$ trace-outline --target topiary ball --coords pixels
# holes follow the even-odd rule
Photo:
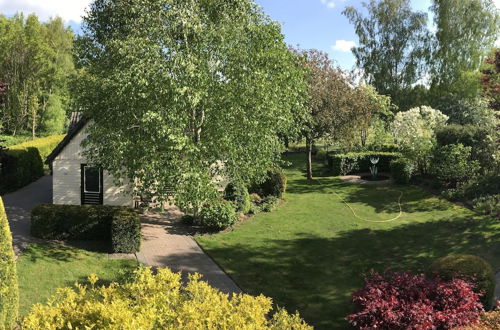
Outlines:
[[[450,280],[453,278],[457,278],[473,282],[476,286],[474,290],[476,292],[482,291],[484,293],[480,300],[486,310],[490,310],[493,304],[493,300],[495,285],[495,276],[492,266],[486,261],[478,256],[462,254],[458,254],[456,255],[450,255],[436,260],[429,269],[429,275],[435,277],[439,277],[444,280]]]

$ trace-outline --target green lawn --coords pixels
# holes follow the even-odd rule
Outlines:
[[[88,275],[95,272],[103,283],[114,281],[122,277],[128,272],[137,267],[136,260],[125,260],[109,259],[106,253],[91,252],[67,246],[52,244],[31,244],[23,253],[17,262],[19,279],[20,299],[20,315],[25,316],[29,311],[32,305],[39,302],[43,303],[56,292],[56,288],[70,286],[77,282],[81,282],[86,281]]]
[[[382,271],[386,269],[423,271],[436,258],[452,253],[468,253],[478,255],[488,260],[497,270],[500,266],[500,224],[497,220],[477,216],[471,211],[436,197],[415,186],[366,186],[345,184],[337,178],[324,176],[309,183],[304,177],[303,154],[291,154],[286,158],[293,163],[286,171],[289,181],[285,204],[272,213],[259,214],[228,233],[199,236],[197,241],[235,280],[247,292],[254,295],[262,293],[274,299],[275,303],[292,311],[298,310],[309,323],[319,328],[345,329],[348,325],[344,320],[345,315],[351,312],[350,293],[363,285],[362,274],[372,269]],[[361,217],[373,220],[390,219],[399,213],[397,200],[402,190],[403,216],[396,221],[383,223],[373,223],[357,219],[332,191],[342,196]],[[316,163],[316,173],[322,171],[322,165]]]

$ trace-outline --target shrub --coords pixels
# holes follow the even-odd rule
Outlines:
[[[447,186],[451,186],[455,187],[458,184],[466,182],[476,174],[479,169],[479,161],[471,160],[470,157],[471,147],[466,147],[461,144],[456,145],[452,144],[437,148],[434,154],[434,158],[432,164],[432,172],[441,183]]]
[[[19,299],[18,282],[16,266],[14,252],[12,246],[12,237],[1,197],[0,198],[0,329],[7,328],[14,328],[17,320],[18,314]]]
[[[203,207],[200,213],[199,217],[202,225],[209,229],[216,230],[222,230],[227,228],[234,224],[238,220],[238,216],[236,215],[235,210],[232,203],[223,202],[217,201]]]
[[[44,171],[44,167],[43,162],[46,158],[63,138],[65,135],[56,135],[24,142],[20,144],[12,146],[8,149],[6,158],[2,164],[2,171],[0,174],[0,190],[6,191],[10,191],[18,189],[30,183],[35,181],[43,175]]]
[[[195,222],[196,218],[192,215],[191,215],[186,214],[181,217],[182,224],[183,223],[187,225],[191,225],[190,226],[195,224]]]
[[[35,237],[46,239],[52,239],[63,240],[67,239],[82,240],[111,240],[113,248],[121,248],[126,246],[130,252],[130,247],[139,247],[140,237],[140,224],[139,219],[131,215],[136,213],[130,208],[117,206],[97,205],[64,205],[40,204],[33,209],[31,213],[31,234]],[[123,233],[128,230],[128,234]],[[115,252],[123,252],[119,251],[112,250]]]
[[[462,187],[464,198],[471,200],[480,197],[491,195],[500,194],[500,173],[487,173],[487,174],[479,176],[474,177],[474,179],[468,182]]]
[[[328,153],[327,152],[325,149],[320,149],[316,154],[315,158],[318,160],[325,160],[327,156]]]
[[[141,242],[141,223],[139,215],[131,208],[122,208],[115,212],[112,219],[111,230],[111,235],[112,251],[116,253],[132,253],[139,251]]]
[[[500,309],[499,309],[495,311],[491,311],[483,314],[478,322],[467,326],[458,328],[460,330],[500,330]]]
[[[271,317],[267,317],[272,309],[272,300],[261,295],[257,297],[244,294],[234,294],[230,296],[210,287],[208,283],[200,280],[200,275],[190,275],[185,286],[182,285],[180,273],[173,273],[168,269],[158,269],[156,276],[149,268],[140,268],[135,273],[134,280],[121,285],[114,283],[106,287],[95,286],[96,276],[89,276],[90,285],[86,286],[79,285],[61,289],[44,305],[36,304],[23,322],[23,329],[40,329],[45,328],[56,329],[71,328],[122,329],[268,329],[312,329],[297,314],[289,315],[285,310],[279,310]]]
[[[362,171],[369,171],[371,164],[370,157],[378,157],[379,159],[377,166],[379,172],[388,172],[390,169],[390,164],[391,160],[401,157],[399,153],[389,152],[381,152],[370,151],[366,152],[353,152],[342,154],[328,155],[328,165],[333,175],[346,175],[359,170]]]
[[[285,191],[286,191],[287,179],[285,175],[283,174],[281,170],[277,169],[269,170],[267,172],[265,181],[257,185],[253,185],[251,188],[251,193],[256,193],[262,197],[269,196],[274,196],[278,198],[282,198]]]
[[[400,158],[394,159],[390,162],[390,166],[391,174],[393,178],[396,183],[405,184],[409,183],[415,170],[415,166],[412,160],[401,157]]]
[[[472,202],[474,210],[481,214],[492,215],[498,217],[500,216],[500,194],[496,194],[494,195],[484,196],[476,198]]]
[[[279,200],[276,196],[271,196],[268,196],[262,200],[259,206],[261,211],[266,212],[271,212],[275,209],[278,204]]]
[[[383,275],[373,273],[365,279],[365,287],[353,294],[352,302],[357,306],[357,312],[346,317],[349,323],[359,329],[447,329],[471,323],[477,321],[482,310],[479,295],[473,291],[473,284],[457,278],[447,282],[436,279],[429,279],[422,275],[413,275],[409,273],[387,273]]]
[[[495,283],[495,278],[493,268],[483,259],[479,257],[471,255],[450,255],[437,260],[430,266],[429,273],[431,276],[438,277],[444,280],[450,280],[454,278],[461,279],[475,283],[475,292],[484,292],[481,298],[481,301],[485,309],[489,309],[492,305],[492,301],[494,293]]]
[[[233,202],[235,205],[235,210],[245,214],[249,212],[251,203],[249,194],[247,189],[244,185],[236,183],[229,183],[226,187],[224,193],[224,198],[229,201]]]

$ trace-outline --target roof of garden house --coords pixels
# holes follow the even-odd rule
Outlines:
[[[88,119],[84,117],[82,112],[78,111],[73,111],[71,114],[70,121],[67,134],[64,138],[56,147],[52,152],[52,153],[48,155],[45,161],[46,164],[51,164],[52,162],[59,154],[64,148],[72,140],[74,136],[76,136],[85,125],[87,123]]]

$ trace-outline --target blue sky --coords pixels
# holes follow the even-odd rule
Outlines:
[[[353,6],[360,9],[362,0],[255,0],[272,19],[281,23],[286,42],[292,45],[298,45],[302,48],[316,48],[328,52],[332,58],[344,69],[351,69],[355,63],[354,57],[350,51],[351,46],[357,44],[357,38],[353,28],[341,13],[346,6]],[[21,11],[27,13],[35,12],[43,21],[52,16],[59,15],[78,33],[82,15],[90,0],[0,0],[0,13],[10,16]],[[428,11],[432,0],[410,0],[414,10]],[[498,8],[500,8],[500,0],[494,0]]]

